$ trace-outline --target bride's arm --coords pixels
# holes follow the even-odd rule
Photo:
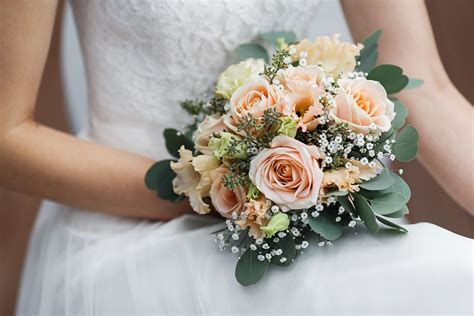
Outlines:
[[[341,0],[345,14],[355,40],[360,41],[367,35],[377,29],[383,29],[379,51],[379,63],[393,63],[401,66],[410,77],[424,79],[424,84],[418,89],[404,91],[398,96],[410,109],[409,121],[415,125],[420,134],[419,159],[450,196],[474,216],[474,211],[472,191],[473,185],[473,125],[474,111],[471,105],[455,88],[444,69],[437,50],[426,8],[423,0],[386,0],[382,1],[364,0]],[[466,34],[466,41],[473,40]],[[465,61],[467,66],[472,61]]]
[[[0,185],[10,189],[58,201],[82,208],[127,216],[167,220],[176,217],[189,209],[186,203],[173,204],[166,201],[159,200],[153,192],[147,190],[144,185],[144,174],[153,162],[149,159],[123,151],[84,141],[63,133],[38,124],[33,119],[35,101],[49,47],[57,3],[52,0],[20,0],[16,1],[2,1],[0,13]]]

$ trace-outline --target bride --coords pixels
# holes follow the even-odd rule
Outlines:
[[[332,247],[312,248],[286,271],[271,270],[257,285],[243,288],[234,279],[235,256],[217,251],[211,234],[220,224],[219,219],[193,216],[187,203],[173,204],[159,199],[144,187],[143,176],[153,162],[167,157],[162,137],[163,127],[183,127],[188,121],[177,105],[180,100],[197,97],[231,61],[232,51],[238,44],[252,40],[261,32],[285,29],[304,37],[319,1],[314,0],[272,1],[246,0],[212,0],[72,1],[86,63],[91,117],[89,129],[76,138],[35,123],[33,116],[36,95],[49,45],[56,7],[55,0],[11,1],[2,4],[0,17],[0,185],[56,201],[44,203],[32,234],[18,305],[20,315],[156,314],[293,313],[351,314],[416,313],[471,314],[473,293],[473,241],[430,224],[410,225],[408,235],[370,235],[361,230],[358,235],[341,239]],[[399,1],[342,0],[354,37],[358,39],[378,28],[385,29],[379,61],[400,64],[411,76],[425,79],[423,87],[412,92],[404,92],[400,97],[410,108],[412,122],[421,132],[420,159],[451,196],[472,213],[472,132],[472,108],[452,85],[440,63],[423,0]]]

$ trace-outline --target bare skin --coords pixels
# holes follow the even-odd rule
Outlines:
[[[186,203],[174,204],[160,200],[143,186],[143,176],[153,161],[147,158],[106,146],[84,141],[36,123],[32,115],[39,84],[49,46],[57,3],[55,0],[18,1],[2,1],[0,15],[0,151],[0,185],[7,188],[54,200],[77,207],[112,214],[141,218],[168,220],[190,211]],[[450,194],[467,209],[473,212],[469,188],[472,180],[467,175],[472,173],[472,165],[463,164],[463,168],[452,168],[454,161],[464,161],[471,156],[472,141],[467,132],[472,125],[472,110],[467,102],[451,84],[439,60],[423,2],[394,0],[380,1],[361,0],[351,1],[345,0],[343,4],[356,39],[360,39],[378,27],[386,29],[381,46],[381,61],[401,64],[410,76],[425,79],[424,87],[412,92],[407,92],[400,96],[405,103],[411,105],[411,119],[421,133],[420,158]],[[450,105],[441,107],[436,104]]]
[[[402,92],[398,97],[410,110],[409,120],[418,130],[420,134],[418,158],[445,191],[459,203],[465,210],[474,215],[473,195],[473,159],[474,111],[471,105],[453,85],[444,69],[438,53],[425,4],[423,0],[341,0],[348,23],[355,40],[360,42],[366,36],[377,29],[384,29],[379,48],[379,63],[389,63],[400,65],[410,77],[424,79],[424,84],[419,88]]]
[[[146,171],[154,162],[150,159],[124,151],[82,140],[39,124],[34,121],[33,114],[37,92],[49,47],[57,4],[55,0],[2,1],[0,13],[0,82],[0,150],[0,185],[10,189],[54,200],[77,207],[112,214],[150,219],[169,220],[189,211],[189,205],[185,202],[174,204],[158,199],[155,194],[144,187],[143,177]]]

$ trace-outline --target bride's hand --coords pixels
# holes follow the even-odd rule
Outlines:
[[[146,189],[143,176],[154,161],[148,158],[113,148],[81,140],[74,137],[38,124],[33,119],[36,97],[50,43],[57,2],[52,0],[20,0],[2,2],[0,13],[0,164],[0,185],[10,189],[54,200],[80,208],[120,215],[152,219],[167,220],[174,218],[190,211],[189,204],[184,201],[176,204],[158,199],[154,193]]]

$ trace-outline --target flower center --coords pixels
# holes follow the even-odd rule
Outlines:
[[[371,104],[370,100],[367,99],[366,96],[359,91],[358,90],[354,90],[356,91],[352,92],[352,97],[356,103],[358,107],[367,113],[369,113],[371,108]]]

